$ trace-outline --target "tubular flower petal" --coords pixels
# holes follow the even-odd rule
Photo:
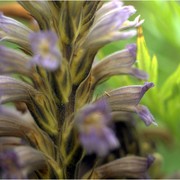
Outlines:
[[[154,122],[154,118],[146,107],[138,105],[141,99],[145,93],[148,89],[154,86],[153,83],[148,83],[148,82],[141,86],[129,86],[117,89],[108,93],[108,95],[105,95],[101,97],[107,99],[108,102],[112,111],[119,111],[134,112],[138,114],[140,118],[142,118],[144,121],[146,125],[150,125],[152,123],[156,125],[158,124]]]
[[[92,71],[93,81],[94,87],[98,82],[98,84],[109,78],[114,75],[123,74],[129,74],[141,79],[147,79],[147,74],[144,72],[132,67],[136,59],[136,45],[134,44],[129,44],[126,49],[112,54],[104,59],[94,67],[93,67]]]
[[[0,76],[0,103],[4,103],[12,101],[23,101],[27,102],[31,95],[32,96],[40,93],[30,85],[28,84],[11,77],[5,76]]]
[[[38,24],[38,27],[42,30],[46,30],[50,28],[51,28],[52,23],[57,20],[57,15],[58,11],[57,10],[54,6],[54,3],[41,1],[18,1],[29,13],[33,15],[33,16],[36,20]]]
[[[92,178],[97,179],[95,178],[99,178],[103,179],[108,177],[115,178],[113,177],[120,178],[128,177],[131,178],[147,178],[147,170],[154,160],[155,159],[151,156],[145,157],[132,156],[129,156],[122,158],[111,162],[111,163],[106,164],[95,169],[93,175],[92,173]],[[122,173],[119,173],[120,172]]]
[[[3,15],[4,14],[0,13],[0,39],[2,40],[6,40],[14,43],[21,46],[24,49],[28,49],[29,51],[30,45],[28,38],[29,34],[30,33],[33,31],[21,23],[13,19]]]
[[[12,49],[4,47],[5,46],[0,46],[0,55],[1,53],[0,62],[1,63],[0,70],[0,74],[8,74],[17,73],[22,74],[27,76],[31,76],[30,70],[27,68],[27,64],[30,59],[29,56],[26,55],[22,53]]]

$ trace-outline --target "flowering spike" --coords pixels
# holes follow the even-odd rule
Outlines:
[[[129,17],[136,12],[133,6],[124,6],[120,0],[100,1],[36,1],[23,1],[19,2],[28,12],[36,24],[31,30],[17,21],[0,14],[0,41],[9,41],[18,45],[19,49],[12,49],[0,46],[0,104],[0,158],[0,176],[10,178],[32,178],[51,179],[55,177],[59,179],[75,179],[84,177],[93,178],[144,178],[145,171],[151,163],[151,159],[139,157],[122,157],[126,154],[139,154],[139,143],[134,130],[136,128],[129,123],[134,122],[134,111],[142,118],[146,124],[155,123],[153,117],[145,106],[138,105],[144,93],[154,85],[150,82],[140,86],[127,86],[105,93],[99,98],[93,99],[95,88],[111,76],[125,74],[134,76],[141,79],[147,78],[146,73],[133,67],[136,60],[136,44],[130,44],[123,49],[106,57],[95,65],[94,61],[100,48],[111,42],[132,37],[137,33],[136,27],[143,23],[139,16],[132,21],[128,21]],[[10,103],[23,113],[16,112],[14,108],[5,107],[6,103]]]
[[[56,110],[55,106],[46,95],[42,95],[40,94],[33,97],[31,97],[31,100],[32,104],[28,104],[29,109],[30,109],[33,116],[36,117],[36,121],[40,126],[42,129],[46,130],[49,134],[53,135],[57,135],[58,131],[58,123],[56,117]]]

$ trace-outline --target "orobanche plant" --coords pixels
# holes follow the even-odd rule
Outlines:
[[[17,45],[19,49],[14,49],[0,45],[0,157],[0,172],[1,178],[83,178],[87,179],[128,178],[148,178],[147,170],[153,160],[152,156],[142,154],[135,128],[133,116],[135,112],[148,126],[152,123],[156,124],[153,117],[146,106],[138,104],[146,91],[154,85],[148,82],[143,85],[137,85],[122,87],[105,93],[98,97],[94,97],[93,93],[97,86],[113,75],[128,74],[141,79],[146,79],[148,74],[132,66],[136,60],[136,44],[130,44],[124,49],[112,54],[100,61],[96,62],[96,55],[99,49],[111,42],[124,39],[130,38],[136,35],[136,28],[144,22],[137,17],[134,21],[128,21],[129,17],[137,11],[131,6],[125,6],[118,0],[108,2],[98,1],[25,1],[19,2],[31,15],[36,23],[36,31],[32,30],[16,20],[0,14],[0,34],[1,42],[7,41]]]

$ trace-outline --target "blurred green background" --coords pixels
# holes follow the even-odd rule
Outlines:
[[[146,19],[142,26],[147,47],[145,45],[143,49],[139,49],[138,56],[139,58],[136,66],[145,70],[151,75],[149,81],[155,82],[155,87],[146,94],[143,98],[142,103],[148,107],[153,114],[159,127],[150,126],[145,128],[144,124],[139,128],[143,130],[146,129],[159,132],[161,139],[152,134],[153,139],[156,143],[158,153],[161,154],[160,160],[160,165],[162,165],[158,170],[163,172],[167,177],[176,172],[180,171],[180,115],[179,116],[180,108],[180,32],[180,2],[171,0],[172,1],[166,1],[158,0],[148,1],[142,0],[144,1],[125,1],[124,4],[128,5],[132,5],[137,9],[137,13],[130,19],[134,19],[137,15],[141,14],[141,19]],[[143,81],[139,81],[127,76],[114,76],[105,83],[102,84],[96,91],[97,95],[103,92],[123,85],[137,84],[143,84]],[[102,59],[104,56],[116,51],[124,48],[126,44],[132,43],[137,41],[137,37],[130,40],[117,42],[111,44],[103,48],[98,55],[98,59]],[[141,66],[143,62],[148,63],[148,67]],[[0,6],[6,1],[0,1]],[[156,56],[155,60],[152,61],[154,55]],[[140,57],[147,57],[144,59]],[[6,2],[7,3],[13,3],[11,2]]]

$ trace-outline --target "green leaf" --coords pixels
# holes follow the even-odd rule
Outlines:
[[[138,31],[137,46],[137,60],[138,60],[137,64],[138,68],[147,72],[148,73],[150,72],[150,68],[151,60],[146,44],[143,34],[143,32],[142,27],[138,27]]]
[[[151,71],[148,73],[150,73],[149,76],[150,74],[150,79],[148,80],[152,81],[156,86],[158,82],[158,64],[157,57],[154,55],[151,62]]]
[[[173,91],[173,87],[174,88],[176,84],[180,84],[180,75],[179,77],[180,71],[180,65],[179,65],[175,72],[168,78],[161,88],[160,93],[164,100],[168,98],[172,95]]]

